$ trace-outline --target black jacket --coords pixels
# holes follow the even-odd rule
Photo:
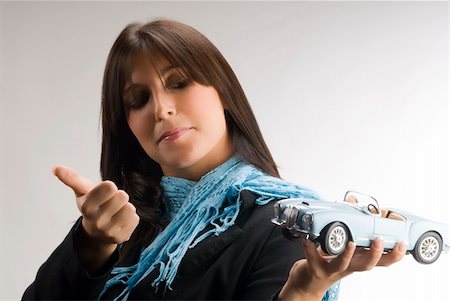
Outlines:
[[[260,207],[254,203],[257,196],[248,191],[241,191],[242,205],[235,224],[219,236],[210,236],[193,248],[188,250],[181,262],[176,276],[172,284],[172,290],[159,287],[157,291],[150,285],[157,275],[156,271],[150,274],[131,291],[128,299],[177,300],[195,299],[206,300],[228,299],[267,300],[274,298],[287,279],[289,271],[294,262],[305,257],[300,241],[290,241],[284,238],[280,228],[271,223],[273,212],[273,202]],[[118,261],[120,252],[118,248],[111,258],[106,272],[102,276],[92,277],[80,266],[74,246],[74,233],[81,222],[80,218],[63,241],[40,268],[34,282],[28,287],[23,296],[23,300],[48,299],[97,299],[99,293],[110,276],[111,269],[115,266],[128,266],[137,262],[140,250],[144,246],[136,246],[134,257],[125,262]],[[123,287],[113,286],[104,294],[103,298],[112,299],[122,291]]]

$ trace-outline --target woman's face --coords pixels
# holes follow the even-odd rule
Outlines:
[[[203,175],[227,160],[232,154],[232,143],[227,131],[223,105],[215,88],[208,86],[203,86],[196,82],[190,81],[182,74],[182,70],[170,65],[166,59],[158,63],[158,68],[162,74],[162,83],[151,63],[141,54],[134,58],[134,68],[132,74],[132,84],[125,88],[124,101],[128,124],[130,128],[147,154],[161,166],[164,175],[181,177],[197,181]],[[135,92],[136,98],[131,97],[131,90]]]

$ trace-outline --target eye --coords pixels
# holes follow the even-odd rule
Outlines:
[[[181,79],[180,81],[179,79],[173,87],[176,89],[181,89],[187,86],[188,82],[186,79]]]
[[[188,78],[186,78],[183,76],[182,76],[173,75],[169,77],[167,81],[167,87],[171,89],[181,89],[187,86],[189,82]]]
[[[138,109],[142,107],[142,106],[146,104],[150,96],[150,93],[148,89],[144,87],[140,87],[130,91],[125,95],[124,100],[125,104],[128,109]]]

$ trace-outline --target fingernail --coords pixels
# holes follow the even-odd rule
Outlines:
[[[400,241],[399,244],[399,248],[402,252],[406,250],[408,243],[405,241]]]
[[[349,241],[348,244],[348,245],[350,248],[354,248],[356,246],[354,242],[353,241]]]
[[[374,238],[376,239],[375,240],[381,241],[385,241],[384,240],[383,236],[378,236]]]

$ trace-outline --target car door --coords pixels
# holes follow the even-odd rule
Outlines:
[[[402,221],[383,217],[379,216],[375,216],[374,225],[374,234],[383,236],[385,240],[392,240],[396,241],[403,236],[406,229],[406,221]]]

